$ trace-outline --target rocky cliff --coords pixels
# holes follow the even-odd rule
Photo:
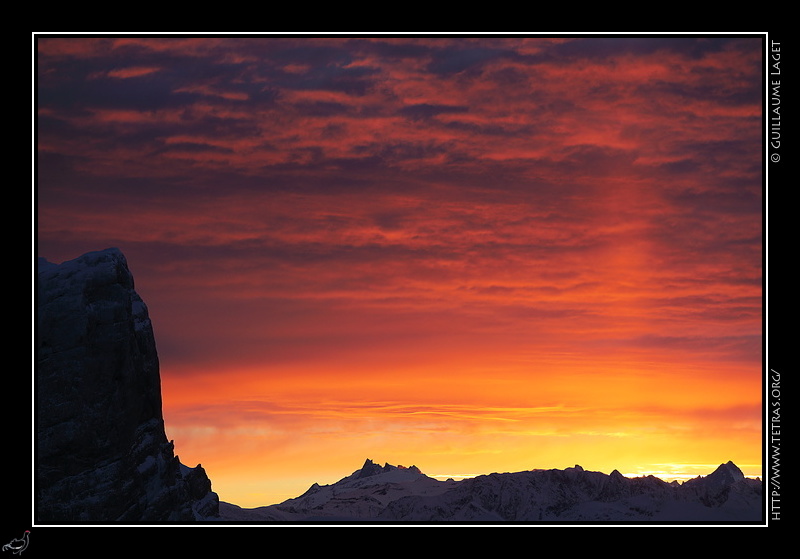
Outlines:
[[[37,358],[35,380],[35,518],[38,523],[55,524],[86,522],[117,523],[189,522],[217,517],[219,501],[203,468],[185,468],[174,454],[173,443],[166,438],[162,414],[159,365],[153,330],[146,306],[134,289],[134,282],[123,253],[116,249],[90,253],[59,265],[39,260],[37,295]]]

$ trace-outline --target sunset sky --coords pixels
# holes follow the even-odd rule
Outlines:
[[[39,37],[36,41],[36,253],[56,263],[111,246],[123,250],[153,322],[160,362],[166,430],[183,464],[203,464],[221,500],[247,507],[272,504],[348,475],[365,461],[417,466],[427,475],[448,477],[580,465],[586,469],[674,477],[704,475],[731,459],[749,476],[761,476],[762,358],[762,68],[762,36],[682,37],[368,36],[131,37]]]

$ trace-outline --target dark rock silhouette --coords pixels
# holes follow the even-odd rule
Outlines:
[[[174,454],[173,443],[166,438],[162,414],[159,364],[153,331],[147,308],[137,293],[124,255],[116,249],[90,253],[57,266],[40,259],[37,287],[36,439],[35,518],[39,523],[192,521],[217,516],[219,501],[203,468],[185,468]]]

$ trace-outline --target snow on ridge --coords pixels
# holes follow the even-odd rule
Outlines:
[[[588,471],[577,465],[563,469],[541,469],[512,473],[494,473],[461,480],[440,481],[421,473],[418,468],[405,468],[389,465],[381,466],[368,459],[360,469],[330,485],[313,484],[302,496],[274,505],[245,510],[222,502],[220,509],[223,520],[264,521],[423,521],[554,522],[617,521],[703,521],[754,522],[764,517],[761,508],[762,485],[760,481],[746,479],[732,462],[723,464],[710,475],[685,484],[664,481],[654,476],[627,478],[615,470],[610,474]]]
[[[45,258],[41,256],[37,258],[37,274],[42,272],[51,271],[57,267],[58,267],[58,264],[49,261]]]
[[[41,256],[37,257],[37,272],[42,272],[53,271],[57,269],[62,270],[93,268],[99,265],[107,264],[114,265],[120,263],[127,268],[127,261],[121,250],[115,247],[110,247],[102,250],[87,252],[73,259],[64,261],[61,264],[52,262]]]

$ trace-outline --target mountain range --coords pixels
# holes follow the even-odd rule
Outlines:
[[[732,461],[722,464],[710,474],[682,482],[666,482],[653,476],[627,478],[615,470],[610,474],[588,471],[577,465],[566,469],[543,469],[510,473],[494,473],[461,480],[440,481],[421,472],[418,468],[376,464],[368,458],[360,469],[330,485],[313,484],[303,495],[275,505],[246,509],[220,501],[220,520],[239,522],[420,522],[424,523],[451,522],[505,523],[556,522],[562,523],[613,522],[759,522],[763,516],[762,481],[746,477]]]

